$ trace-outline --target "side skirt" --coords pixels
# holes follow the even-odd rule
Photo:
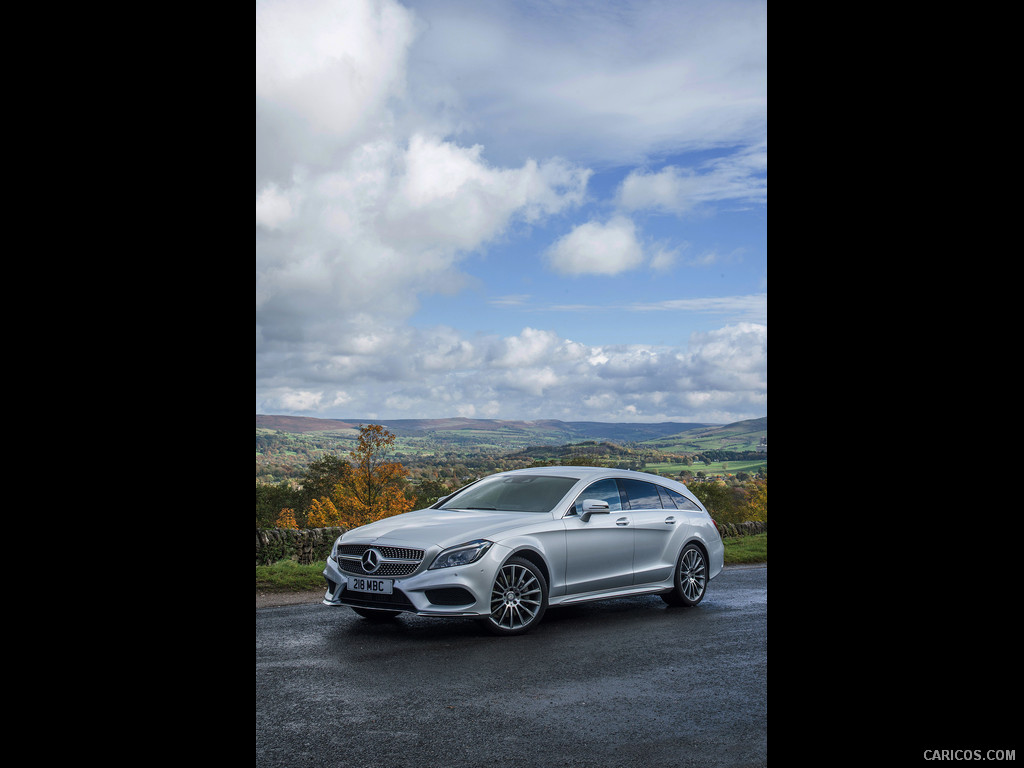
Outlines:
[[[584,594],[563,596],[556,598],[549,598],[549,606],[565,605],[618,598],[622,597],[664,593],[670,590],[671,586],[653,586],[649,586],[624,588]]]

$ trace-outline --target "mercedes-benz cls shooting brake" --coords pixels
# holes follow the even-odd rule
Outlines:
[[[669,479],[638,472],[582,467],[549,467],[500,473],[482,479],[439,501],[433,507],[390,517],[346,532],[336,540],[324,572],[328,587],[323,602],[332,606],[349,606],[366,619],[385,618],[404,612],[437,617],[477,617],[496,634],[521,634],[537,626],[549,606],[645,594],[660,594],[670,605],[695,606],[702,601],[708,584],[723,568],[723,544],[710,514],[684,485]]]

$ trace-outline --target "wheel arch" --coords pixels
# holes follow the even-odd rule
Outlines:
[[[549,592],[551,588],[551,576],[549,567],[544,557],[536,550],[528,547],[524,547],[513,551],[506,560],[516,557],[526,559],[538,568],[544,577]]]
[[[688,545],[693,544],[700,550],[705,562],[706,566],[710,571],[711,563],[708,548],[706,544],[700,537],[692,536],[692,537],[683,542],[676,556],[678,561],[679,558]]]
[[[705,560],[708,570],[708,578],[712,579],[720,573],[724,566],[724,547],[720,535],[712,536],[705,532],[698,530],[693,533],[688,540],[684,542],[678,553],[688,544],[693,543],[698,546]],[[712,528],[712,532],[717,534],[717,530]]]

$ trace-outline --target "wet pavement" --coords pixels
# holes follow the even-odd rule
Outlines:
[[[523,637],[491,637],[473,621],[405,616],[384,624],[370,623],[349,610],[307,602],[256,610],[256,765],[263,766],[339,766],[344,768],[499,765],[536,767],[758,766],[767,765],[767,566],[728,568],[710,583],[705,600],[695,609],[669,608],[657,595],[550,609],[539,627]]]

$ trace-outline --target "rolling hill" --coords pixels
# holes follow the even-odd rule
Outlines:
[[[477,436],[483,442],[492,442],[495,438],[527,444],[563,444],[587,440],[606,440],[616,442],[639,442],[668,437],[695,430],[713,429],[720,425],[701,423],[679,423],[673,422],[647,423],[565,422],[556,420],[518,421],[459,418],[437,419],[328,419],[256,414],[256,428],[299,434],[319,432],[349,434],[363,424],[380,424],[399,437],[449,436],[453,438]]]
[[[379,423],[398,437],[415,440],[429,438],[435,441],[469,447],[476,444],[513,450],[540,445],[561,445],[586,441],[605,441],[617,443],[642,443],[663,451],[699,451],[713,449],[740,450],[755,450],[762,438],[767,439],[767,417],[725,425],[673,422],[643,423],[569,422],[556,420],[522,421],[459,418],[437,419],[334,419],[256,414],[256,428],[285,433],[311,435],[319,433],[341,437],[355,437],[360,425]]]
[[[271,481],[299,477],[310,462],[328,454],[345,456],[354,448],[360,425],[380,424],[397,437],[392,455],[416,476],[430,476],[442,468],[458,467],[460,475],[482,474],[529,465],[533,461],[566,461],[587,455],[601,455],[603,460],[641,466],[662,464],[673,469],[684,457],[718,451],[756,453],[766,461],[767,418],[725,425],[673,422],[645,423],[568,422],[555,420],[519,421],[456,418],[387,420],[373,419],[332,419],[256,414],[256,472],[258,480]]]

